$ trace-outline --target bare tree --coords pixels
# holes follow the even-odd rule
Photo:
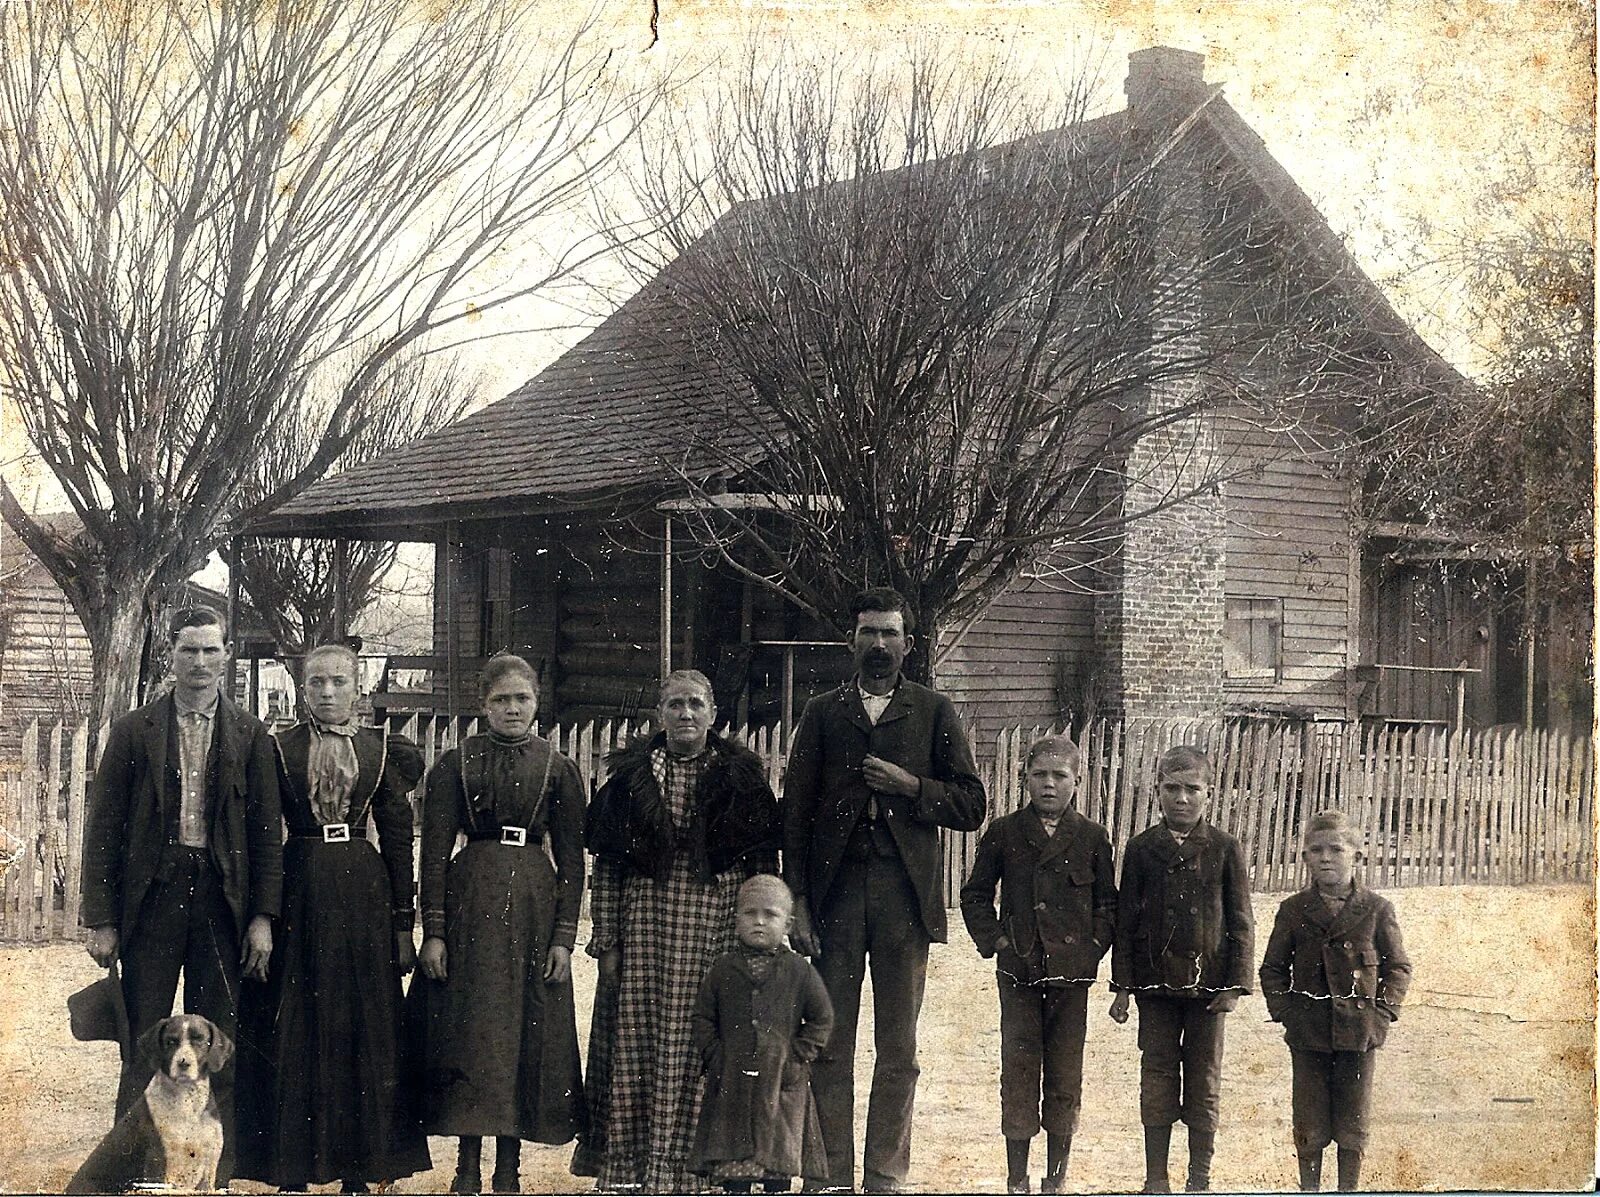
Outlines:
[[[222,537],[301,491],[344,455],[372,418],[373,395],[399,353],[412,344],[439,345],[446,329],[566,278],[605,246],[573,234],[573,212],[652,106],[649,95],[620,82],[597,26],[537,0],[466,0],[437,6],[385,0],[307,6],[288,0],[162,0],[149,4],[35,0],[0,6],[0,390],[84,525],[73,541],[52,537],[0,482],[0,512],[67,592],[93,643],[98,714],[115,715],[134,701],[141,649],[149,620]],[[273,488],[243,500],[255,450],[331,378],[339,381],[308,455]],[[510,249],[529,258],[515,282],[494,288],[482,281],[493,257]]]
[[[353,623],[372,603],[397,556],[395,541],[358,540],[341,543],[327,538],[247,537],[240,546],[240,585],[282,652],[295,657],[336,634],[339,596],[333,583],[343,554],[345,618]],[[454,359],[435,360],[410,353],[392,361],[370,391],[366,423],[332,467],[341,470],[357,465],[461,416],[477,390]],[[336,400],[326,397],[320,405],[306,404],[285,417],[276,434],[257,445],[253,475],[243,492],[246,504],[275,493],[319,450],[327,407]]]
[[[1244,464],[1203,423],[1215,411],[1299,428],[1308,406],[1359,375],[1372,385],[1376,357],[1326,269],[1319,274],[1204,122],[1216,88],[1136,120],[1090,117],[1090,79],[1069,80],[1049,105],[1029,103],[1030,88],[1006,62],[976,72],[970,61],[912,52],[903,62],[768,62],[753,50],[712,106],[704,148],[667,125],[634,180],[649,210],[669,212],[657,253],[632,255],[669,314],[653,322],[673,338],[689,339],[713,408],[680,460],[683,527],[730,566],[825,622],[844,628],[850,593],[866,584],[891,584],[908,596],[927,645],[946,650],[1021,572],[1051,558],[1081,574],[1113,556],[1127,524],[1209,492]]]

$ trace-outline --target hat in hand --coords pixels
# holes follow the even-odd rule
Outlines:
[[[128,1020],[117,966],[114,962],[106,976],[69,996],[67,1000],[71,1033],[79,1041],[114,1041],[126,1049],[128,1041]]]

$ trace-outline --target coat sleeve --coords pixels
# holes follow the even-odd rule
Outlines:
[[[1254,956],[1254,920],[1250,897],[1248,870],[1242,846],[1237,839],[1230,839],[1221,877],[1222,890],[1225,950],[1228,954],[1224,986],[1248,994],[1254,988],[1251,972]]]
[[[134,782],[133,739],[127,719],[114,722],[93,778],[83,840],[80,921],[87,928],[118,924],[122,881],[124,830]]]
[[[1108,834],[1100,831],[1092,860],[1094,879],[1092,889],[1092,933],[1102,956],[1109,950],[1114,940],[1118,905],[1114,856]]]
[[[783,836],[783,878],[799,902],[805,900],[812,833],[819,803],[822,761],[821,709],[814,698],[804,710],[786,763],[782,804]]]
[[[1271,1021],[1282,1022],[1292,1001],[1291,990],[1291,965],[1294,947],[1294,927],[1295,921],[1290,902],[1286,901],[1278,907],[1274,924],[1259,971],[1261,990]]]
[[[1118,891],[1112,957],[1111,989],[1119,992],[1132,990],[1135,982],[1134,958],[1135,954],[1135,941],[1145,885],[1142,856],[1135,842],[1130,844],[1124,855],[1120,886]]]
[[[950,701],[938,694],[933,729],[932,754],[933,776],[920,778],[917,814],[923,821],[960,831],[974,831],[982,825],[987,809],[987,798],[969,742]]]
[[[551,945],[572,949],[576,940],[585,876],[585,856],[583,839],[585,804],[584,787],[576,765],[564,756],[559,756],[550,784],[548,825],[557,877],[556,918]]]
[[[279,786],[278,754],[274,740],[263,724],[256,721],[250,743],[246,783],[246,831],[250,876],[249,911],[252,916],[279,916],[282,902],[284,830]]]
[[[706,1072],[713,1072],[715,1057],[720,1044],[718,1014],[718,982],[721,971],[715,961],[701,981],[691,1013],[691,1036],[694,1047]]]
[[[445,894],[447,869],[458,832],[464,824],[462,808],[463,798],[458,751],[451,750],[438,760],[428,776],[423,806],[423,833],[421,851],[421,893],[424,936],[443,938],[446,932]]]
[[[398,734],[388,734],[383,775],[373,799],[372,816],[377,828],[380,851],[389,875],[394,929],[397,933],[412,931],[415,918],[414,856],[415,852],[413,811],[409,796],[424,772],[422,753],[409,738]]]
[[[1398,1019],[1398,1009],[1402,1005],[1409,988],[1413,973],[1412,965],[1406,952],[1397,919],[1392,904],[1385,900],[1378,914],[1374,934],[1374,944],[1379,954],[1377,1002],[1392,1019]]]
[[[802,978],[801,1007],[801,1023],[792,1041],[791,1052],[806,1063],[812,1063],[826,1047],[833,1031],[834,1013],[826,987],[815,967],[806,960]]]
[[[986,959],[992,957],[998,948],[996,943],[1002,932],[995,905],[996,889],[1002,873],[1003,855],[999,842],[998,823],[991,823],[980,839],[972,868],[960,891],[960,905],[963,919],[980,955]]]

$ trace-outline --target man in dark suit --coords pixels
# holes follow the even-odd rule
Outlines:
[[[82,921],[90,930],[88,953],[103,967],[119,959],[132,1041],[171,1013],[180,971],[184,979],[184,1011],[205,1016],[232,1038],[236,1031],[240,975],[264,980],[282,886],[282,830],[273,743],[264,725],[218,692],[230,648],[217,614],[199,607],[178,612],[170,631],[176,685],[173,692],[118,719],[112,727],[96,772],[84,835]],[[144,1060],[126,1059],[116,1104],[119,1118],[144,1090],[152,1071]],[[231,1175],[232,1079],[225,1075],[217,1089],[226,1140],[219,1183]]]
[[[797,898],[792,938],[799,949],[815,956],[837,1015],[833,1036],[813,1068],[813,1086],[829,1161],[830,1187],[849,1191],[854,1187],[853,1068],[862,981],[869,965],[873,984],[875,1061],[863,1156],[863,1189],[894,1192],[908,1173],[916,1079],[916,1026],[924,991],[929,943],[946,939],[938,827],[975,831],[984,820],[986,797],[970,747],[948,698],[902,678],[901,667],[914,642],[905,602],[893,589],[879,588],[858,595],[851,607],[855,624],[850,643],[858,673],[850,680],[807,704],[790,751],[784,789],[784,876]]]

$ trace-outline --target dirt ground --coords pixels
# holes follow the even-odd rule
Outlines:
[[[1366,1185],[1375,1189],[1488,1189],[1591,1190],[1594,1183],[1594,900],[1587,888],[1421,889],[1391,892],[1417,971],[1409,1002],[1380,1056]],[[58,1191],[110,1123],[116,1073],[115,1049],[107,1044],[77,1044],[68,1033],[64,998],[98,974],[81,947],[0,948],[0,1192]],[[998,1011],[991,966],[978,958],[957,919],[950,944],[934,947],[921,1029],[921,1075],[910,1187],[923,1192],[1004,1192],[1004,1152],[998,1129]],[[1294,1186],[1288,1115],[1289,1055],[1256,996],[1229,1019],[1223,1116],[1213,1177],[1218,1190],[1271,1190]],[[1106,1016],[1109,997],[1101,983],[1093,995],[1085,1069],[1085,1108],[1074,1148],[1068,1188],[1077,1192],[1126,1191],[1142,1178],[1134,1022],[1120,1028]],[[527,1148],[522,1175],[527,1192],[572,1192],[588,1188],[565,1171],[570,1149]],[[439,1192],[449,1182],[453,1142],[433,1140],[434,1171],[398,1183],[400,1193]],[[579,956],[580,1015],[584,1032],[594,967]],[[1262,946],[1278,899],[1260,895],[1255,908]],[[864,1035],[857,1067],[863,1103],[871,1064],[870,1036]],[[1182,1178],[1181,1128],[1174,1149],[1174,1177]]]

